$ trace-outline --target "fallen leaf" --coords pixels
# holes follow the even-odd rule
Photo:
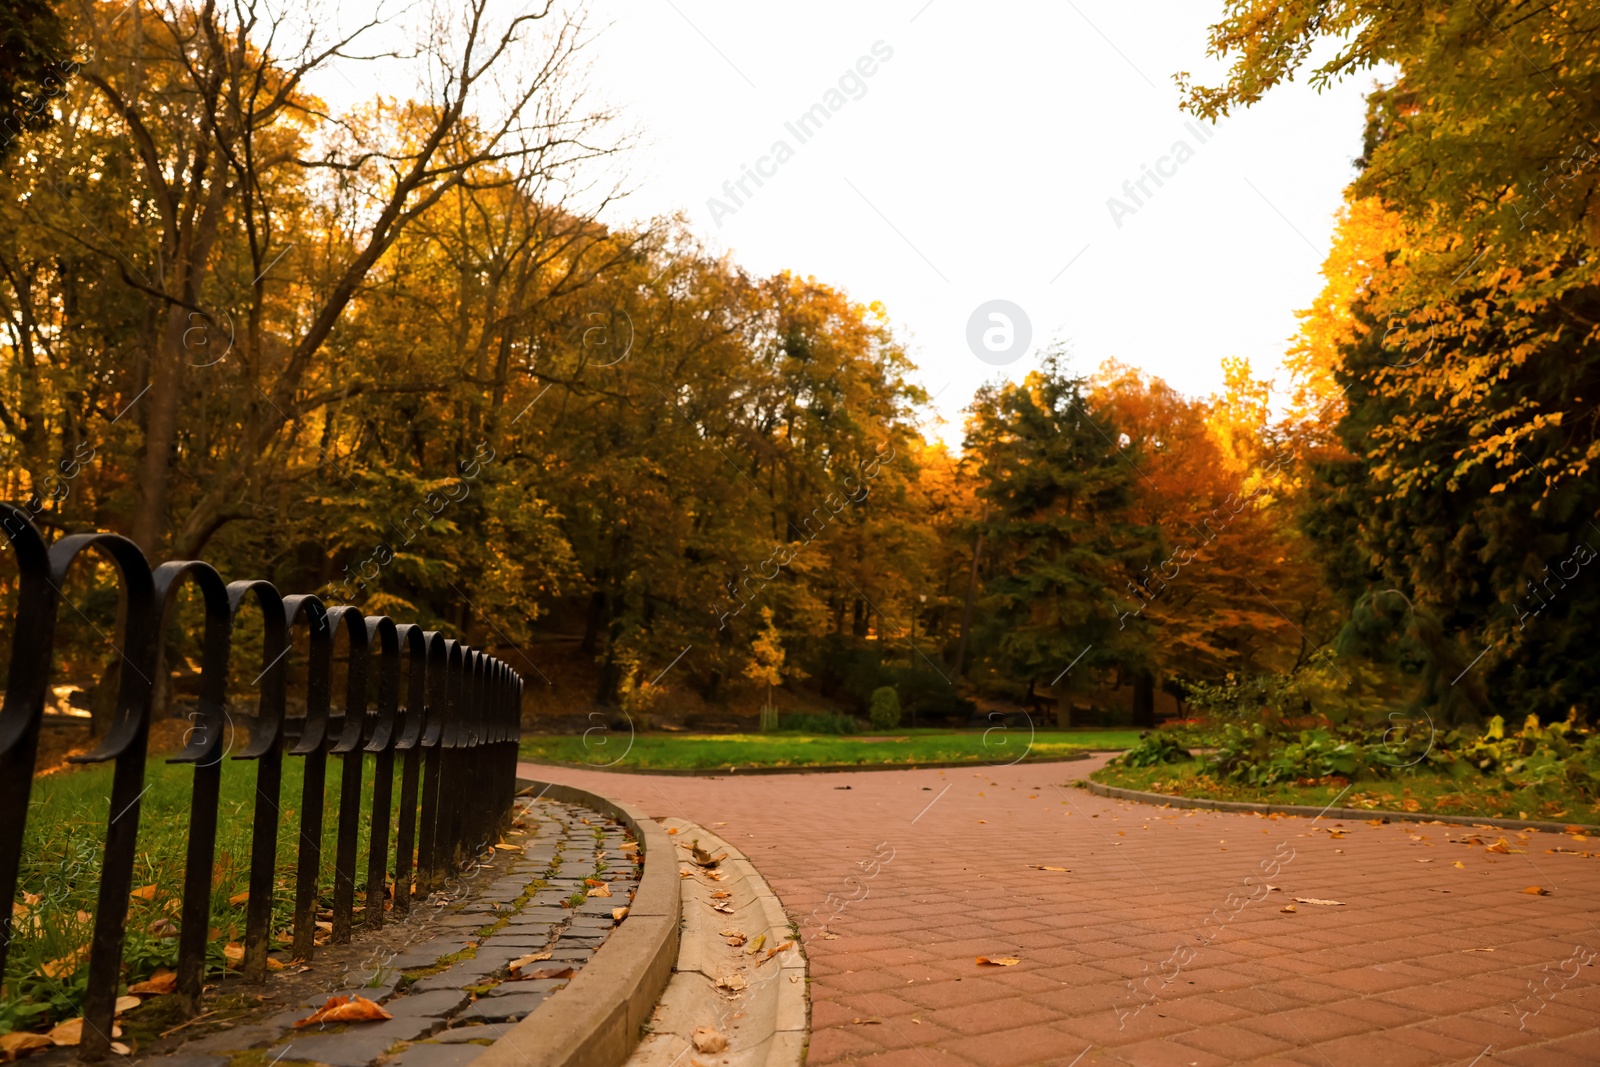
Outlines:
[[[1539,886],[1529,886],[1523,890],[1523,894],[1544,896],[1550,894],[1549,890]]]
[[[766,954],[763,958],[763,962],[770,959],[777,954],[790,947],[794,944],[794,940],[790,939],[767,950]]]
[[[1294,897],[1293,900],[1298,903],[1304,903],[1325,906],[1346,906],[1345,902],[1327,899]]]
[[[865,1018],[858,1017],[851,1019],[852,1025],[877,1025],[882,1024],[884,1020],[879,1017],[869,1017]]]
[[[247,890],[234,895],[229,898],[229,904],[233,906],[241,906],[248,902],[250,894]]]
[[[48,1035],[22,1032],[13,1032],[0,1036],[0,1054],[9,1060],[21,1057],[41,1049],[53,1047],[54,1043]]]
[[[526,955],[510,962],[508,966],[513,980],[519,980],[526,977],[518,973],[520,969],[532,963],[547,960],[552,956],[550,950],[541,953]]]
[[[571,979],[575,973],[571,966],[557,968],[545,968],[534,971],[529,977],[534,980],[557,979]]]
[[[1413,813],[1420,811],[1421,805],[1419,801],[1413,798],[1406,798],[1401,801],[1401,806],[1404,811]]]
[[[1280,912],[1287,913],[1296,913],[1297,910],[1293,904],[1289,904],[1280,909]]]
[[[731,927],[726,929],[719,931],[719,935],[730,940],[727,942],[731,945],[743,945],[747,940],[747,936],[741,930]]]
[[[766,934],[763,933],[758,935],[750,941],[749,945],[745,950],[746,953],[752,955],[761,950],[766,941]]]
[[[41,970],[48,978],[58,980],[69,976],[75,972],[89,954],[90,946],[86,944],[81,946],[69,955],[47,962],[41,966]]]
[[[713,901],[708,903],[713,909],[725,914],[733,914],[734,910],[731,905],[723,901]]]
[[[522,846],[516,844],[506,843],[498,843],[494,846],[496,850],[505,851],[522,851]]]
[[[1070,869],[1066,867],[1032,864],[1025,865],[1030,869],[1055,872],[1070,873]]]
[[[222,949],[223,956],[230,967],[237,967],[242,965],[245,952],[244,947],[241,943],[229,942]]]
[[[624,842],[618,846],[619,851],[634,851],[639,848],[639,844],[636,842]]]
[[[1020,964],[1021,960],[1015,957],[998,957],[992,958],[984,956],[980,956],[976,958],[976,963],[980,965],[1005,966],[1014,966]]]
[[[1460,868],[1464,869],[1464,863],[1460,861],[1455,861],[1452,865],[1456,868]]]
[[[727,1038],[713,1027],[701,1026],[695,1028],[691,1034],[691,1040],[696,1050],[701,1053],[710,1054],[722,1052],[726,1050],[728,1046]]]
[[[613,896],[610,887],[604,884],[600,884],[588,890],[587,895],[590,897],[596,897],[603,898]]]
[[[176,973],[168,970],[159,970],[148,979],[131,986],[128,990],[133,994],[156,995],[168,994],[176,990],[177,978]]]
[[[613,920],[619,922],[627,916],[629,909],[627,906],[621,906],[612,909],[612,914]]]
[[[822,939],[833,940],[838,940],[840,935],[825,931],[821,935]]]
[[[1498,841],[1486,847],[1487,852],[1499,854],[1511,854],[1512,850],[1509,846],[1506,838],[1501,837]]]
[[[606,884],[602,879],[589,878],[585,880],[585,886],[596,887]]]
[[[733,973],[719,978],[716,984],[720,988],[735,991],[744,990],[749,985],[743,974]]]
[[[138,1007],[141,1002],[140,997],[129,995],[125,995],[117,998],[114,1007],[114,1014],[120,1014],[133,1008]]]
[[[672,828],[668,828],[666,832],[670,835],[675,835],[679,833],[679,829],[674,827]]]
[[[153,901],[156,895],[157,889],[156,885],[150,884],[132,890],[130,894],[131,897],[147,901]]]
[[[730,893],[726,891],[719,891],[721,890],[710,893],[709,896],[714,899],[726,899],[731,897]]]
[[[1488,948],[1477,948],[1462,950],[1466,952],[1493,952],[1497,949],[1490,947]]]
[[[694,863],[702,867],[715,867],[727,854],[720,854],[714,857],[697,845],[699,844],[694,844],[691,849],[692,858]]]
[[[49,1031],[47,1036],[49,1041],[57,1046],[75,1046],[80,1044],[84,1022],[83,1017],[62,1022]],[[120,1037],[122,1033],[121,1027],[113,1024],[111,1037]]]
[[[131,1054],[131,1048],[127,1045],[121,1042],[114,1041],[109,1045],[110,1050],[115,1054],[126,1057]]]
[[[324,1006],[307,1017],[294,1023],[296,1028],[327,1022],[347,1022],[378,1021],[391,1019],[392,1015],[377,1004],[358,994],[350,997],[336,995],[329,997]]]

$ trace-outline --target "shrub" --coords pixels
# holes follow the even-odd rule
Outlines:
[[[1176,738],[1157,731],[1148,735],[1113,762],[1130,767],[1142,767],[1181,762],[1192,758],[1192,754]]]
[[[901,708],[897,690],[891,686],[881,686],[872,693],[869,708],[869,719],[873,728],[881,730],[892,730],[899,726],[901,718]]]
[[[849,735],[859,732],[859,723],[853,716],[832,713],[790,712],[781,714],[778,727],[782,730],[816,734]]]

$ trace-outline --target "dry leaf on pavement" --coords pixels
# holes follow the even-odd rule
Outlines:
[[[748,987],[748,982],[742,974],[734,973],[719,978],[716,984],[720,988],[738,992]]]
[[[1055,872],[1070,873],[1070,869],[1065,867],[1034,864],[1025,865],[1030,869]]]
[[[763,962],[771,959],[775,955],[794,944],[793,938],[769,949],[763,958]]]
[[[610,897],[613,895],[609,887],[605,884],[601,884],[590,888],[587,892],[587,896],[592,897]]]
[[[976,963],[982,965],[1005,966],[1014,966],[1020,964],[1021,960],[1016,957],[996,957],[992,958],[984,956],[980,956],[976,958]]]
[[[1549,895],[1549,890],[1539,886],[1529,886],[1523,890],[1523,894],[1536,895]]]
[[[763,933],[758,935],[750,941],[748,947],[746,947],[745,952],[752,955],[761,950],[765,943],[767,935]]]
[[[391,1019],[392,1015],[377,1004],[359,995],[348,997],[336,995],[328,998],[324,1006],[306,1018],[293,1023],[296,1028],[327,1022],[345,1022],[378,1021]]]
[[[512,980],[521,980],[530,976],[518,974],[520,969],[532,963],[548,960],[551,956],[550,950],[540,953],[526,955],[510,962],[509,967]]]
[[[718,1053],[727,1050],[728,1042],[725,1036],[712,1027],[702,1026],[694,1029],[690,1035],[696,1051],[707,1054]]]
[[[1280,909],[1280,912],[1285,913],[1294,913],[1298,911],[1293,904],[1289,904]]]
[[[557,979],[570,979],[575,975],[572,966],[557,968],[545,968],[534,971],[529,977],[534,980]]]
[[[1294,897],[1293,900],[1298,903],[1304,903],[1323,906],[1346,906],[1345,902],[1327,899]]]
[[[1497,841],[1490,845],[1486,846],[1486,851],[1499,854],[1512,854],[1512,850],[1509,846],[1506,838],[1502,837]]]
[[[612,908],[612,917],[614,921],[620,922],[627,916],[629,909],[627,906]]]
[[[719,932],[721,936],[725,937],[730,946],[738,947],[746,943],[748,937],[742,931],[735,928],[730,927]]]

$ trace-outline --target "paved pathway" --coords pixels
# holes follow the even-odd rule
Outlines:
[[[1479,832],[1483,844],[1460,843],[1470,828],[1175,811],[1103,798],[1066,785],[1100,764],[1096,762],[968,769],[692,778],[635,775],[523,765],[525,775],[579,786],[710,827],[747,851],[798,922],[815,913],[832,934],[808,937],[814,1009],[810,1064],[852,1063],[911,1067],[1120,1064],[1203,1067],[1236,1063],[1368,1067],[1450,1064],[1594,1065],[1600,1055],[1600,843],[1551,834],[1508,835],[1513,854],[1489,854],[1502,832]],[[977,956],[1019,958],[1015,966],[980,966]],[[1300,903],[1282,911],[1296,897],[1343,901],[1344,907]],[[1557,847],[1597,852],[1595,857],[1546,852]]]

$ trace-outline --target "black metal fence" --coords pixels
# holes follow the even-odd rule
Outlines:
[[[236,614],[257,609],[265,620],[259,695],[248,741],[231,759],[254,762],[256,783],[242,970],[247,980],[262,981],[267,973],[285,755],[303,760],[293,914],[293,956],[309,960],[315,947],[327,760],[342,760],[330,942],[349,941],[354,910],[365,753],[375,757],[363,923],[381,927],[393,854],[394,913],[442,883],[467,850],[501,833],[513,801],[523,679],[503,662],[439,634],[304,595],[282,596],[268,581],[224,581],[207,562],[168,562],[152,569],[134,542],[109,533],[70,535],[48,545],[23,511],[0,503],[0,516],[20,569],[20,591],[12,627],[9,679],[0,716],[0,971],[4,975],[36,757],[51,674],[57,616],[69,572],[85,554],[104,553],[115,565],[123,601],[117,644],[122,660],[115,715],[96,749],[74,761],[115,763],[90,951],[80,1056],[93,1060],[109,1051],[129,908],[159,647],[179,588],[192,580],[205,606],[197,710],[183,750],[168,761],[194,766],[178,949],[177,990],[191,1014],[199,1010],[210,922],[219,797],[228,729],[227,682]],[[304,717],[286,718],[289,650],[302,629],[307,638]],[[347,634],[346,691],[342,709],[330,709],[335,639],[341,627]],[[400,764],[397,838],[389,841],[396,761]]]

